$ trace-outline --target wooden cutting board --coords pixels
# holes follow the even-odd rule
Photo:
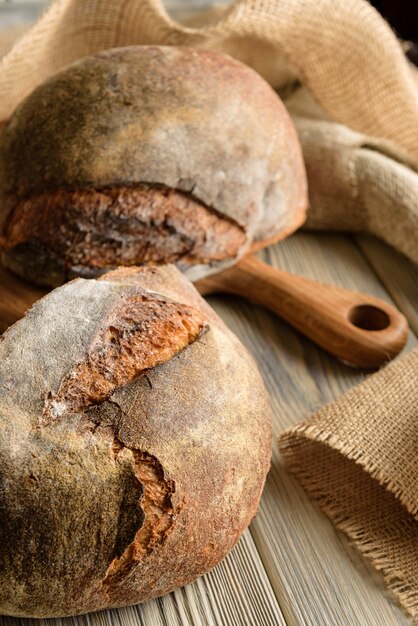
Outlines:
[[[198,281],[195,285],[202,295],[225,293],[241,296],[267,308],[289,323],[300,332],[343,362],[362,368],[377,368],[399,354],[407,340],[409,330],[406,318],[388,302],[370,295],[319,283],[273,267],[250,253],[232,267]],[[0,314],[0,332],[19,319],[32,304],[46,293],[0,267],[1,277],[0,286]]]

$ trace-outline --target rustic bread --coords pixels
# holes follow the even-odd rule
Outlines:
[[[7,330],[0,343],[0,523],[3,539],[0,543],[0,613],[19,616],[53,616],[73,614],[145,601],[189,582],[212,567],[230,550],[255,514],[269,464],[271,444],[270,418],[266,394],[256,367],[246,350],[175,267],[167,266],[156,268],[123,268],[96,280],[76,279],[39,300],[24,318]]]
[[[233,263],[254,244],[277,239],[296,229],[304,220],[307,201],[304,166],[297,136],[283,104],[273,90],[256,72],[232,58],[196,49],[149,46],[137,46],[104,51],[73,64],[41,85],[19,106],[0,138],[0,232],[6,265],[23,276],[48,285],[60,284],[73,275],[93,276],[119,265],[177,263],[193,280]]]

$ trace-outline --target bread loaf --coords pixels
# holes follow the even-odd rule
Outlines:
[[[299,143],[290,119],[278,96],[257,73],[232,58],[196,49],[149,46],[137,46],[104,51],[73,64],[41,85],[18,108],[0,137],[0,233],[4,264],[19,274],[42,284],[55,286],[74,276],[95,276],[119,265],[175,263],[193,280],[234,263],[252,246],[283,237],[303,223],[307,201],[305,172]]]
[[[256,367],[246,350],[180,273],[172,265],[156,268],[120,269],[93,280],[77,279],[43,297],[21,320],[7,330],[0,343],[0,499],[0,614],[35,617],[68,615],[145,601],[188,583],[214,566],[231,549],[255,513],[269,464],[271,440],[269,411],[265,391]]]

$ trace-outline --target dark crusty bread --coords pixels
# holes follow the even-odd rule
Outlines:
[[[256,72],[230,57],[196,49],[149,46],[138,46],[104,51],[68,67],[39,87],[19,106],[0,138],[0,231],[5,263],[16,272],[35,281],[55,286],[74,275],[92,276],[119,265],[158,264],[174,262],[194,280],[233,263],[254,243],[283,237],[303,223],[307,201],[305,172],[299,143],[290,119],[278,96]]]
[[[0,529],[0,613],[21,616],[53,616],[73,614],[145,601],[189,582],[215,565],[230,550],[255,514],[269,464],[271,443],[270,418],[265,391],[256,367],[246,350],[180,273],[172,266],[120,269],[95,280],[77,279],[50,293],[31,308],[25,317],[7,330],[0,343]]]

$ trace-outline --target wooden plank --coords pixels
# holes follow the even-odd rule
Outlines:
[[[232,552],[225,558],[223,562],[193,584],[158,599],[139,605],[60,619],[22,619],[4,616],[0,618],[0,626],[195,626],[239,626],[270,625],[285,626],[285,622],[251,535],[248,529]]]
[[[410,623],[400,609],[389,598],[382,579],[353,551],[341,533],[336,531],[317,506],[310,502],[298,484],[286,473],[275,445],[272,465],[258,516],[251,526],[251,530],[288,624],[312,626],[313,624],[351,626],[397,626]],[[275,435],[306,417],[315,409],[338,396],[341,392],[363,379],[366,373],[349,368],[326,354],[267,311],[238,299],[225,298],[210,298],[213,305],[255,356],[266,383],[271,399]],[[358,289],[390,301],[389,297],[364,258],[348,238],[304,233],[300,233],[262,253],[273,265],[313,278],[345,287]],[[418,345],[417,339],[411,334],[406,350]]]
[[[356,242],[386,289],[396,303],[399,308],[407,318],[414,332],[418,335],[418,266],[413,264],[409,259],[386,244],[382,241],[370,236],[357,236]]]

